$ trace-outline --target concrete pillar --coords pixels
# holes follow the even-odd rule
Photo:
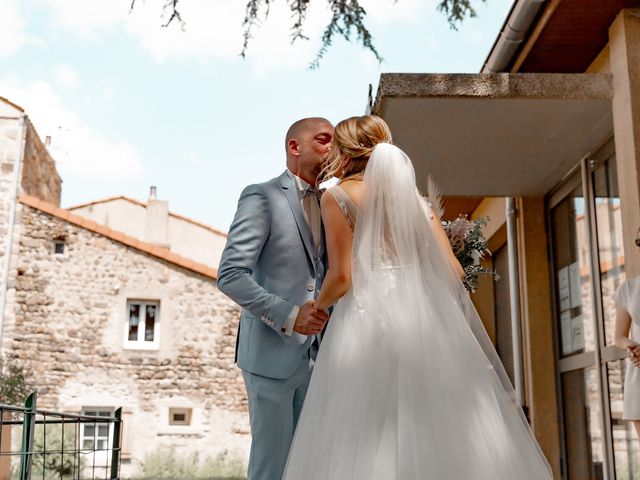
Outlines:
[[[545,207],[543,198],[521,198],[518,202],[518,242],[520,273],[520,289],[526,402],[533,431],[553,470],[554,478],[561,478],[560,471],[560,426],[558,420],[558,413],[554,340],[553,306],[551,300],[547,239],[545,224]]]
[[[634,243],[640,223],[640,9],[623,9],[609,28],[609,38],[610,60],[614,92],[612,103],[615,143],[621,208],[626,269],[628,277],[640,275],[640,252]]]

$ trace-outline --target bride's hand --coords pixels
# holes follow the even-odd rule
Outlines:
[[[303,335],[314,335],[320,333],[324,327],[328,319],[328,313],[325,312],[316,308],[314,300],[310,300],[301,306],[296,319],[293,330]]]
[[[317,303],[318,302],[314,300],[313,303],[313,307],[319,312],[321,312],[328,317],[330,315],[329,311],[329,307],[324,307],[321,305]]]

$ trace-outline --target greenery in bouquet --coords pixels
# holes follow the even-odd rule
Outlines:
[[[487,241],[483,234],[482,229],[486,224],[486,220],[482,218],[475,220],[469,220],[466,215],[462,215],[452,221],[442,221],[443,226],[451,244],[454,253],[464,270],[465,274],[463,279],[463,283],[466,289],[473,294],[477,288],[480,275],[491,275],[496,282],[500,278],[495,271],[488,269],[480,264],[481,259],[491,254],[487,247]]]

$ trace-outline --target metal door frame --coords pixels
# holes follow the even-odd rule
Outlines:
[[[615,480],[615,466],[611,420],[609,388],[607,373],[607,363],[625,357],[615,346],[607,346],[602,299],[599,252],[597,245],[598,238],[593,180],[593,172],[616,154],[612,138],[596,152],[583,158],[547,196],[546,205],[546,222],[549,234],[549,259],[553,268],[551,277],[553,306],[554,331],[557,370],[558,404],[562,426],[561,440],[562,478],[567,479],[566,461],[567,457],[564,429],[564,408],[562,400],[561,377],[563,373],[593,366],[597,368],[599,419],[603,442],[603,471],[605,480]],[[567,197],[574,189],[581,185],[585,204],[586,236],[587,247],[590,253],[589,260],[589,278],[592,284],[593,320],[595,338],[593,351],[577,354],[564,359],[560,358],[559,338],[555,268],[553,264],[554,238],[551,220],[551,210]]]

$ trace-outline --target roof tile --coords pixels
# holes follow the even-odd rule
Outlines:
[[[108,237],[111,237],[112,229],[104,225],[98,224],[94,230],[96,234],[97,233]]]
[[[111,235],[110,235],[112,239],[117,241],[122,242],[122,241],[126,236],[123,232],[115,231],[116,230],[111,230]]]
[[[42,201],[41,201],[36,208],[37,208],[46,213],[51,214],[53,215],[56,211],[57,207],[55,205]]]
[[[117,242],[124,244],[162,260],[203,275],[213,279],[217,279],[217,270],[206,265],[199,263],[176,254],[165,248],[142,241],[136,238],[114,230],[106,226],[87,219],[64,209],[59,208],[54,205],[31,196],[22,193],[19,198],[19,202],[34,209],[47,213],[62,220],[88,230]]]

